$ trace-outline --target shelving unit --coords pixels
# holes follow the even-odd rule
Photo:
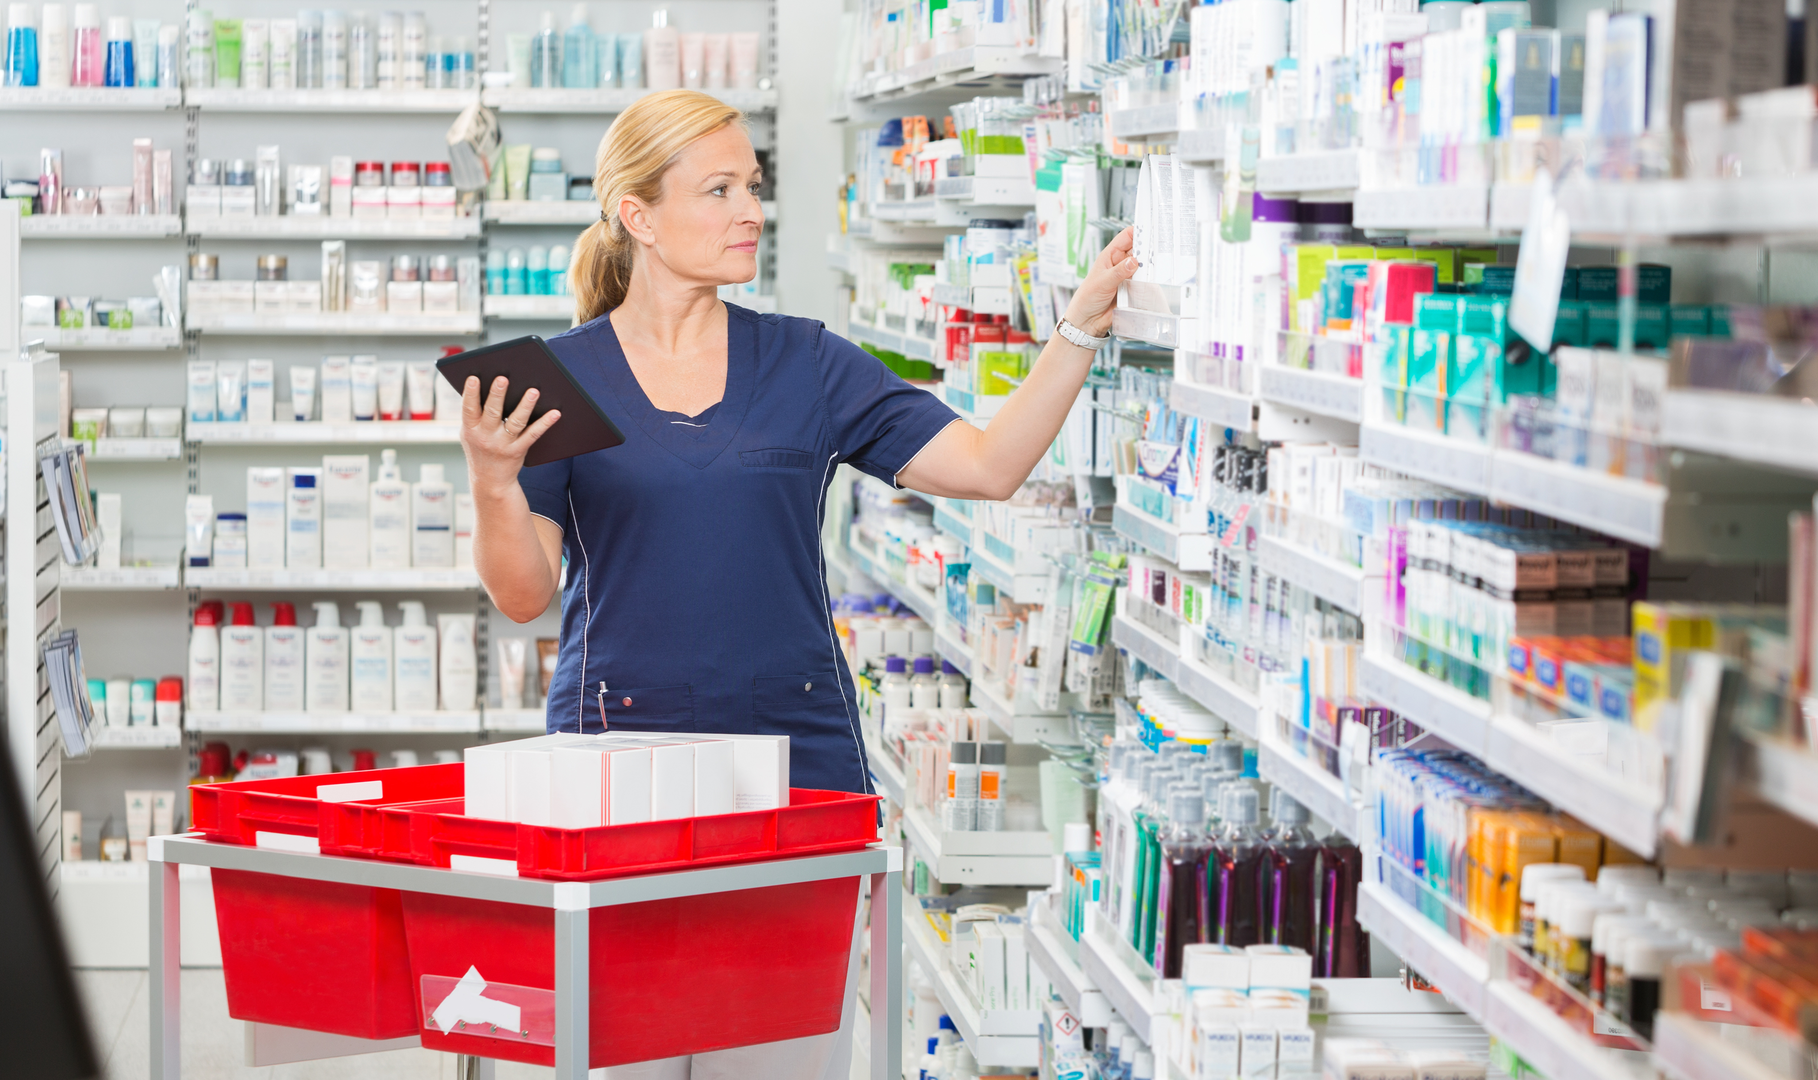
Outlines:
[[[453,444],[459,442],[459,423],[450,421],[369,421],[346,424],[319,421],[263,423],[190,421],[185,438],[198,444],[333,445],[358,444]]]
[[[43,340],[48,350],[58,352],[97,351],[165,351],[177,349],[182,346],[182,331],[174,327],[152,327],[117,330],[97,327],[74,329],[29,326],[22,329],[23,341]]]
[[[480,711],[452,711],[384,713],[280,712],[191,712],[186,713],[184,727],[191,731],[214,734],[253,733],[278,734],[363,734],[428,732],[477,733],[482,729]]]
[[[480,313],[426,314],[380,312],[252,313],[192,313],[186,315],[186,326],[192,332],[257,336],[306,336],[341,335],[385,336],[468,336],[481,332]]]
[[[471,90],[394,90],[205,88],[189,87],[183,93],[183,104],[188,107],[213,112],[286,113],[426,113],[454,115],[473,103],[478,94]]]
[[[371,240],[375,239],[452,240],[473,239],[481,234],[481,220],[473,217],[423,218],[373,218],[291,215],[256,217],[192,216],[188,220],[188,234],[207,240],[315,240],[330,239]]]
[[[1251,396],[1222,388],[1199,385],[1177,377],[1171,388],[1171,403],[1177,410],[1238,431],[1250,431],[1255,425],[1255,400]]]
[[[1040,1057],[1037,1035],[1041,1020],[1039,1010],[988,1010],[981,1007],[947,961],[944,952],[947,947],[915,904],[904,904],[903,937],[910,954],[934,982],[939,999],[962,1039],[981,1067],[1031,1068],[1038,1066]]]
[[[182,745],[183,731],[179,726],[142,726],[120,727],[108,725],[95,728],[93,744],[96,749],[173,749]]]
[[[427,591],[474,590],[479,588],[478,573],[471,569],[309,569],[257,570],[210,567],[188,567],[184,574],[185,585],[200,589],[360,591]]]
[[[518,88],[484,89],[480,95],[482,103],[503,113],[573,114],[608,115],[622,112],[638,99],[654,91],[646,89],[606,89]],[[777,91],[765,89],[742,90],[721,89],[713,91],[714,96],[734,107],[749,112],[771,112],[777,108]]]
[[[137,238],[154,239],[181,235],[182,219],[176,215],[55,215],[34,215],[23,218],[21,232],[24,239],[96,240],[131,239]]]
[[[573,322],[576,300],[572,295],[486,295],[483,302],[483,313],[488,319]]]
[[[1275,365],[1264,365],[1259,368],[1259,392],[1264,400],[1352,423],[1361,423],[1364,416],[1364,385],[1362,380],[1336,375]]]
[[[155,461],[176,460],[182,457],[182,440],[174,438],[123,438],[99,437],[90,453],[91,461]]]
[[[941,829],[924,808],[911,806],[904,808],[903,817],[906,835],[942,883],[964,885],[1041,886],[1053,879],[1052,841],[1046,832],[951,832]]]
[[[1080,947],[1078,942],[1070,942],[1047,904],[1037,904],[1025,929],[1025,940],[1031,964],[1039,968],[1082,1025],[1089,1027],[1109,1026],[1113,1011],[1105,995],[1086,975],[1077,957]]]
[[[63,567],[61,571],[61,587],[68,591],[118,591],[175,590],[181,586],[179,566],[124,567],[117,569],[101,569],[93,567]]]
[[[73,87],[57,88],[39,87],[0,87],[0,111],[140,112],[175,110],[183,104],[183,93],[178,89],[158,89]]]

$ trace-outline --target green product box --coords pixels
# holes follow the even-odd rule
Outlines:
[[[1575,300],[1579,298],[1579,268],[1573,267],[1566,267],[1563,272],[1560,299],[1565,300]]]
[[[1726,304],[1708,305],[1708,332],[1711,337],[1727,339],[1732,336],[1730,321],[1730,306]]]
[[[1667,305],[1643,302],[1637,306],[1634,334],[1634,343],[1637,348],[1665,349],[1670,343],[1668,311]]]
[[[1705,337],[1709,335],[1710,321],[1710,309],[1703,305],[1670,305],[1667,309],[1668,333],[1671,338],[1688,337]]]
[[[1301,324],[1302,302],[1311,299],[1319,289],[1323,287],[1326,264],[1336,257],[1337,248],[1332,244],[1287,244],[1283,246],[1283,266],[1288,305],[1288,330],[1304,333],[1311,333],[1315,328]]]
[[[1620,330],[1620,308],[1618,302],[1610,301],[1594,301],[1585,303],[1586,316],[1585,345],[1591,348],[1613,349],[1617,347]]]
[[[1587,347],[1588,343],[1588,304],[1580,300],[1562,300],[1558,306],[1553,335],[1553,346]]]

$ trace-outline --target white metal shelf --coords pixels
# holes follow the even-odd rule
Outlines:
[[[1111,642],[1114,646],[1125,650],[1171,681],[1176,681],[1180,659],[1177,646],[1145,626],[1121,614],[1113,615]]]
[[[848,553],[857,569],[882,587],[931,626],[935,625],[938,605],[932,592],[919,586],[900,581],[893,577],[869,555],[849,546]]]
[[[176,565],[168,566],[126,567],[107,569],[63,566],[60,572],[60,588],[66,591],[159,591],[174,590],[180,587],[180,570]]]
[[[1638,1053],[1609,1050],[1600,1047],[1529,992],[1500,977],[1489,981],[1485,988],[1483,1026],[1491,1034],[1514,1049],[1536,1072],[1550,1080],[1655,1080],[1657,1073]]]
[[[1052,840],[1047,832],[950,832],[941,830],[925,807],[903,806],[904,829],[912,845],[942,883],[968,885],[1045,886],[1053,877]]]
[[[472,569],[415,568],[405,569],[300,569],[260,570],[189,566],[184,573],[185,584],[193,588],[209,589],[359,591],[465,591],[480,588],[477,572]]]
[[[1357,890],[1358,920],[1374,938],[1438,988],[1447,999],[1480,1024],[1484,1019],[1488,963],[1392,893],[1388,886],[1378,882],[1364,882]]]
[[[1100,937],[1104,929],[1094,917],[1089,916],[1088,924],[1079,941],[1080,967],[1086,979],[1099,989],[1116,1012],[1141,1037],[1154,1031],[1154,1023],[1161,1015],[1155,992],[1152,968],[1140,975],[1126,962],[1119,944]]]
[[[991,46],[971,46],[938,55],[901,69],[867,76],[848,92],[853,104],[862,106],[888,103],[909,106],[923,95],[966,84],[959,92],[973,97],[970,84],[995,78],[1021,79],[1028,76],[1054,74],[1061,70],[1062,60],[1021,54],[1017,49]]]
[[[476,312],[441,314],[342,311],[344,312],[272,313],[249,312],[188,314],[186,322],[189,330],[215,334],[262,336],[370,335],[375,336],[465,336],[480,333],[482,316]]]
[[[1474,494],[1488,494],[1491,475],[1491,454],[1489,448],[1402,426],[1365,422],[1360,429],[1360,457],[1369,463]]]
[[[1360,150],[1344,149],[1259,158],[1256,168],[1256,189],[1266,194],[1297,194],[1307,192],[1335,192],[1355,189],[1360,181]]]
[[[1180,343],[1178,326],[1179,317],[1170,313],[1154,312],[1131,308],[1119,307],[1113,311],[1112,334],[1126,340],[1171,349],[1178,347]]]
[[[1665,793],[1647,791],[1641,785],[1611,774],[1596,763],[1581,761],[1562,752],[1546,735],[1515,717],[1495,716],[1487,731],[1484,760],[1534,793],[1647,859],[1654,856],[1659,833],[1658,820]]]
[[[118,438],[105,436],[97,439],[93,449],[88,456],[91,461],[160,461],[181,459],[183,452],[181,438]]]
[[[989,720],[1004,734],[1008,741],[1020,744],[1074,744],[1078,742],[1067,713],[1030,711],[1020,696],[1013,700],[1005,700],[983,677],[971,680],[971,700],[973,705],[985,712]]]
[[[1809,824],[1818,825],[1818,756],[1807,747],[1779,740],[1762,739],[1745,743],[1747,771],[1756,792],[1761,798]],[[1809,701],[1805,705],[1809,709],[1818,703]]]
[[[1654,1063],[1669,1080],[1783,1080],[1785,1075],[1752,1056],[1723,1036],[1725,1026],[1702,1022],[1684,1013],[1672,1010],[1663,1010],[1656,1014],[1654,1029]]]
[[[202,712],[191,710],[185,714],[185,728],[192,731],[212,733],[328,734],[337,732],[367,734],[426,732],[468,733],[481,731],[480,711],[396,712],[392,713],[312,712]]]
[[[542,733],[547,731],[547,711],[542,708],[527,708],[505,709],[488,706],[481,711],[481,729],[487,731],[529,732]]]
[[[1260,777],[1284,791],[1308,809],[1312,815],[1326,822],[1352,840],[1361,843],[1364,837],[1364,811],[1351,803],[1346,795],[1341,781],[1308,759],[1279,744],[1272,734],[1266,733],[1259,741],[1257,766]]]
[[[1362,568],[1348,565],[1282,538],[1265,536],[1259,539],[1257,552],[1258,562],[1266,572],[1289,581],[1354,614],[1364,614],[1364,592],[1367,579]]]
[[[184,92],[184,105],[207,111],[237,112],[368,113],[458,113],[474,102],[479,92],[475,90],[253,89],[233,87],[191,87]]]
[[[495,200],[484,203],[482,214],[485,221],[514,226],[587,226],[600,219],[599,203],[591,200]]]
[[[1116,532],[1156,553],[1184,571],[1211,570],[1211,554],[1215,539],[1207,533],[1190,531],[1163,520],[1120,501],[1113,506],[1113,527]]]
[[[864,740],[866,755],[877,793],[900,808],[906,808],[906,780],[903,768],[890,753],[879,745],[867,723]]]
[[[936,180],[935,197],[943,201],[951,201],[964,206],[993,207],[1025,207],[1034,205],[1035,191],[1033,183],[1027,177],[994,177],[960,176],[943,178]]]
[[[1222,164],[1226,157],[1224,128],[1192,129],[1179,131],[1175,147],[1176,155],[1187,164],[1206,166]]]
[[[576,300],[572,295],[495,295],[483,297],[483,313],[487,318],[509,320],[573,322]]]
[[[659,91],[643,88],[572,89],[562,88],[512,88],[489,88],[480,92],[482,103],[503,113],[562,114],[614,114],[622,112],[642,97]],[[778,98],[776,90],[744,90],[727,88],[708,91],[712,96],[729,105],[747,112],[766,112],[775,110]]]
[[[1053,912],[1050,904],[1038,899],[1031,903],[1030,919],[1025,923],[1025,942],[1031,963],[1040,968],[1050,984],[1084,1027],[1107,1027],[1112,1019],[1112,1009],[1104,994],[1088,979],[1074,954],[1078,949],[1078,942],[1073,943],[1073,951],[1069,951],[1066,932]]]
[[[1040,1010],[983,1010],[946,958],[950,946],[941,940],[916,902],[911,900],[903,905],[903,935],[911,955],[935,984],[937,995],[971,1054],[981,1067],[1032,1068],[1040,1064],[1038,1034],[1041,1021]]]
[[[182,331],[174,327],[157,326],[119,330],[100,327],[72,328],[25,326],[19,331],[23,342],[42,339],[47,349],[54,352],[97,351],[166,351],[178,348],[182,345]]]
[[[947,629],[949,621],[943,620],[935,629],[936,652],[963,675],[970,679],[973,671],[973,660],[970,648],[951,636]]]
[[[1180,105],[1177,101],[1116,110],[1108,114],[1108,133],[1112,139],[1127,142],[1171,141],[1178,133]]]
[[[169,749],[181,746],[183,741],[183,731],[180,727],[145,725],[125,727],[97,724],[92,730],[90,744],[96,749]]]
[[[355,443],[366,444],[450,444],[459,442],[459,423],[447,421],[371,421],[348,423],[279,421],[274,423],[221,422],[192,422],[187,425],[186,439],[201,444],[331,445]]]
[[[849,321],[846,336],[855,342],[868,343],[880,348],[900,353],[907,358],[934,361],[936,345],[932,340],[921,338],[910,333],[890,330],[854,319]]]
[[[1274,403],[1353,423],[1362,423],[1364,382],[1360,379],[1327,373],[1286,367],[1278,365],[1264,365],[1260,367],[1259,389],[1262,398]]]
[[[481,220],[474,217],[371,218],[304,215],[236,216],[192,214],[188,220],[188,233],[204,239],[217,240],[265,240],[380,239],[459,240],[476,238],[481,232]]]
[[[1177,662],[1174,680],[1180,689],[1245,737],[1253,740],[1258,737],[1262,718],[1262,707],[1257,699],[1223,676],[1205,667],[1190,657],[1182,655]]]
[[[1361,660],[1360,683],[1366,696],[1415,721],[1418,725],[1464,751],[1485,761],[1491,712],[1489,704],[1395,660],[1367,653]],[[1371,625],[1366,632],[1383,633],[1386,628]]]
[[[1746,462],[1818,475],[1818,412],[1809,400],[1704,390],[1668,390],[1661,430],[1668,444]]]
[[[179,215],[109,215],[34,214],[21,219],[21,236],[25,239],[107,240],[112,239],[154,239],[179,236],[183,230]]]
[[[0,110],[11,111],[161,111],[178,109],[182,103],[182,92],[176,88],[160,89],[72,87],[60,88],[34,87],[0,87]]]
[[[1403,229],[1413,231],[1454,231],[1487,232],[1488,187],[1482,186],[1433,186],[1413,188],[1357,191],[1353,203],[1353,225],[1358,228]]]
[[[1651,548],[1662,547],[1667,495],[1665,486],[1606,474],[1515,451],[1491,452],[1489,496],[1498,501],[1521,506]]]
[[[1245,432],[1254,429],[1255,399],[1249,395],[1227,389],[1203,385],[1177,378],[1171,382],[1170,403],[1175,409],[1214,424]]]

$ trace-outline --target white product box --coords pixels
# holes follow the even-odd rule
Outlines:
[[[999,928],[1003,934],[1005,946],[1005,1008],[1012,1010],[1028,1010],[1031,1006],[1029,987],[1029,963],[1025,926],[1021,918],[1007,917],[999,921]]]
[[[351,390],[351,356],[325,356],[320,366],[318,388],[318,395],[321,405],[321,419],[328,423],[349,423],[353,422]]]
[[[322,311],[322,285],[320,281],[293,281],[288,283],[286,310],[295,313],[316,313]]]
[[[101,541],[96,566],[105,569],[117,569],[121,566],[122,512],[122,497],[120,493],[96,493],[96,515],[101,529]]]
[[[382,218],[388,215],[388,200],[386,196],[386,188],[381,186],[354,186],[352,190],[351,208],[353,218]]]
[[[1311,1075],[1317,1071],[1315,1035],[1309,1026],[1277,1029],[1277,1074],[1281,1076]]]
[[[520,740],[469,747],[463,751],[465,812],[470,816],[503,821],[516,820],[514,810],[513,757],[536,748],[548,753],[563,746],[592,743],[596,737],[571,733],[557,733]]]
[[[323,566],[330,569],[366,568],[370,555],[369,535],[370,456],[362,455],[325,455],[323,459]]]
[[[246,364],[246,418],[249,423],[270,423],[274,421],[275,398],[275,361],[267,359],[247,359]]]
[[[417,283],[421,290],[421,310],[426,313],[459,313],[459,282],[433,281]]]
[[[996,923],[981,922],[974,925],[975,939],[974,950],[978,995],[981,1006],[987,1009],[1003,1009],[1007,1007],[1006,969],[1006,944],[1004,932]]]
[[[1249,986],[1252,997],[1280,992],[1305,1000],[1309,1000],[1311,983],[1311,956],[1303,950],[1290,946],[1260,944],[1247,946],[1245,950],[1249,964]]]
[[[189,184],[185,190],[185,210],[190,217],[212,217],[221,215],[221,185],[203,184]]]
[[[287,472],[285,520],[286,524],[285,565],[288,569],[314,569],[322,566],[321,538],[321,470],[317,468],[289,468]]]
[[[457,192],[454,187],[421,187],[421,216],[425,218],[444,219],[453,219],[456,215]]]
[[[1183,948],[1181,974],[1183,989],[1188,993],[1204,988],[1218,988],[1245,991],[1251,984],[1250,959],[1243,949],[1219,944],[1196,944],[1188,944]]]
[[[223,185],[220,190],[221,215],[225,217],[250,217],[256,214],[256,188],[251,185]]]
[[[735,811],[734,746],[731,741],[723,739],[704,739],[693,743],[694,791],[694,816],[707,816],[731,813]]]
[[[186,294],[191,312],[197,314],[242,313],[254,310],[255,293],[253,281],[189,281],[187,285]]]
[[[1200,1025],[1197,1029],[1198,1051],[1196,1077],[1230,1077],[1238,1075],[1241,1055],[1241,1036],[1238,1027],[1230,1024]]]
[[[420,218],[422,214],[422,189],[414,186],[410,187],[392,186],[387,189],[387,213],[390,218]]]
[[[546,826],[556,824],[553,805],[557,788],[553,771],[555,755],[551,746],[538,746],[513,750],[509,756],[509,766],[513,820],[526,824]]]
[[[423,311],[424,295],[424,282],[386,282],[387,311],[396,312],[417,313]]]
[[[281,281],[254,281],[254,310],[258,312],[282,312],[287,310],[289,305],[289,282]]]
[[[716,734],[711,737],[730,740],[733,744],[734,811],[773,809],[789,805],[789,738],[784,736],[729,734]]]
[[[694,811],[694,745],[686,742],[651,745],[650,785],[651,789],[650,820],[671,820],[692,816]]]
[[[248,567],[255,569],[282,569],[285,565],[285,470],[281,467],[250,467],[247,471],[247,513]],[[249,361],[249,366],[260,361]]]
[[[1275,1028],[1257,1024],[1245,1024],[1240,1026],[1240,1062],[1239,1075],[1247,1080],[1271,1080],[1275,1076],[1277,1057],[1277,1037]]]
[[[1454,1050],[1416,1050],[1407,1055],[1415,1071],[1416,1080],[1485,1080],[1488,1070],[1487,1062],[1473,1059]]]

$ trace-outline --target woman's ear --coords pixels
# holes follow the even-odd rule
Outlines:
[[[646,246],[654,245],[654,225],[652,208],[636,196],[631,194],[627,194],[621,198],[618,209],[619,215],[628,235],[637,242]]]

